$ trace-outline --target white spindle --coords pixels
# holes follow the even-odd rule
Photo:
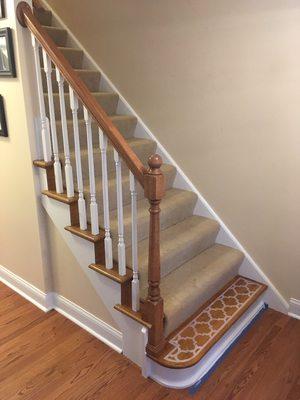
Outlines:
[[[44,49],[42,49],[43,57],[43,62],[47,85],[49,110],[51,133],[52,145],[54,160],[54,169],[56,192],[59,193],[63,193],[63,187],[61,166],[59,158],[59,153],[58,146],[56,125],[54,105],[53,98],[53,91],[51,75],[52,75],[52,65],[50,57],[47,54]]]
[[[122,183],[121,160],[117,151],[114,148],[114,158],[116,170],[116,181],[117,201],[118,223],[118,266],[119,274],[123,276],[126,275],[126,256],[125,251],[124,232],[123,209],[123,204]]]
[[[79,192],[78,202],[79,222],[81,230],[86,230],[87,228],[86,203],[84,198],[83,187],[82,166],[81,161],[80,140],[79,136],[78,115],[78,110],[79,106],[78,103],[78,99],[72,88],[69,85],[70,102],[70,106],[72,111],[73,125],[75,152],[76,170],[77,182],[78,194]]]
[[[39,106],[40,114],[41,128],[41,132],[43,152],[44,162],[51,162],[52,160],[51,142],[49,128],[47,121],[46,113],[45,108],[43,88],[42,81],[40,60],[39,51],[39,44],[33,34],[31,34],[32,44],[34,52],[34,57],[36,73],[38,93]]]
[[[65,161],[65,173],[67,193],[67,197],[74,197],[74,191],[73,174],[72,167],[70,159],[70,154],[69,143],[67,123],[66,114],[65,100],[64,93],[64,79],[60,72],[56,66],[56,77],[58,85],[59,93],[60,109],[62,129],[63,138],[63,142]]]
[[[98,208],[96,200],[95,174],[94,169],[94,165],[93,146],[92,137],[91,118],[89,113],[84,106],[84,118],[86,126],[87,141],[88,155],[89,181],[90,187],[90,203],[91,225],[91,232],[95,235],[99,234]]]
[[[138,264],[138,251],[137,242],[138,244],[137,237],[137,200],[136,183],[134,175],[129,171],[130,186],[131,200],[131,213],[132,235],[132,267],[133,271],[132,288],[132,308],[135,312],[139,310],[140,297],[139,292],[139,287]]]
[[[99,137],[101,154],[102,172],[102,181],[103,203],[104,221],[105,237],[104,241],[105,251],[105,259],[106,269],[113,269],[112,245],[112,241],[110,231],[109,203],[108,186],[107,160],[107,138],[99,127]]]

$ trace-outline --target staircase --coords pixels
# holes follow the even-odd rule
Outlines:
[[[33,12],[26,3],[20,2],[17,12],[20,23],[31,31],[39,94],[41,133],[43,148],[43,159],[34,161],[35,166],[46,172],[47,186],[42,194],[53,201],[69,205],[71,223],[64,228],[71,234],[94,245],[94,262],[85,266],[100,275],[102,279],[109,279],[120,285],[121,299],[120,304],[115,304],[115,309],[126,317],[133,320],[148,330],[147,359],[164,375],[161,368],[181,370],[197,367],[222,339],[243,320],[249,311],[262,308],[266,285],[239,274],[240,268],[245,255],[237,249],[218,243],[217,239],[220,228],[218,221],[194,214],[198,194],[174,186],[174,180],[177,173],[175,166],[165,163],[157,153],[157,145],[154,139],[135,137],[137,118],[133,115],[122,115],[117,113],[119,98],[118,93],[101,91],[101,72],[83,66],[84,50],[69,46],[67,30],[52,25],[52,12],[43,7],[36,7]]]

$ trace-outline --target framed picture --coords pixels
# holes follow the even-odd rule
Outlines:
[[[5,9],[4,0],[0,0],[0,19],[2,19],[6,17],[5,14]]]
[[[8,137],[7,125],[6,120],[4,104],[3,98],[0,94],[0,136],[4,137]]]
[[[0,76],[12,77],[16,77],[16,73],[14,56],[12,36],[11,28],[4,28],[0,30]]]

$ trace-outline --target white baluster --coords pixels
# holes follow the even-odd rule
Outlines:
[[[133,271],[132,288],[132,308],[134,311],[138,311],[140,302],[139,286],[138,265],[138,247],[137,242],[138,244],[137,237],[137,200],[136,183],[134,175],[129,171],[130,186],[131,200],[131,212],[132,234],[132,267]]]
[[[32,44],[34,52],[34,57],[36,73],[38,93],[39,107],[40,113],[41,129],[41,133],[43,152],[44,162],[51,162],[52,160],[51,140],[50,137],[49,126],[47,120],[45,108],[43,88],[42,81],[40,60],[39,51],[39,44],[34,35],[31,33]]]
[[[91,232],[95,235],[99,234],[98,208],[96,200],[95,176],[94,167],[93,146],[92,137],[91,118],[89,113],[84,106],[84,118],[86,126],[87,139],[88,157],[89,178],[90,190],[90,203],[91,225]]]
[[[123,204],[122,183],[121,160],[117,151],[114,148],[114,158],[116,170],[116,179],[117,201],[118,223],[118,266],[119,274],[123,276],[126,275],[126,257],[125,250],[124,233],[123,210]]]
[[[65,158],[65,175],[66,179],[67,197],[74,197],[74,191],[73,174],[72,167],[70,159],[70,154],[69,143],[67,123],[66,114],[65,100],[64,93],[64,79],[60,72],[56,66],[56,77],[58,85],[59,91],[60,110],[61,118],[62,129],[63,139],[64,154]]]
[[[75,151],[76,171],[78,192],[79,194],[78,202],[79,222],[81,230],[86,230],[87,228],[86,204],[84,198],[83,187],[82,166],[81,161],[80,140],[79,136],[78,115],[78,99],[72,88],[69,85],[70,102],[70,106],[72,111],[74,139]]]
[[[56,192],[59,193],[63,193],[63,189],[62,174],[61,166],[59,158],[57,135],[55,115],[54,105],[53,98],[53,92],[51,74],[52,76],[52,65],[50,57],[47,54],[44,49],[42,49],[43,57],[43,61],[44,69],[46,77],[48,94],[48,98],[50,121],[51,133],[53,153],[54,159],[54,169]]]
[[[103,203],[104,220],[105,236],[104,242],[105,250],[105,259],[106,269],[113,269],[112,245],[112,241],[110,231],[109,203],[108,186],[107,161],[107,138],[99,127],[99,137],[101,154],[102,170],[102,181]]]

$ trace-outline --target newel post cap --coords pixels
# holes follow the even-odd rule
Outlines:
[[[165,191],[165,179],[163,174],[160,169],[162,163],[162,159],[160,155],[154,154],[149,157],[148,162],[149,168],[145,174],[145,195],[148,199],[153,201],[157,200],[161,200],[164,195]]]

